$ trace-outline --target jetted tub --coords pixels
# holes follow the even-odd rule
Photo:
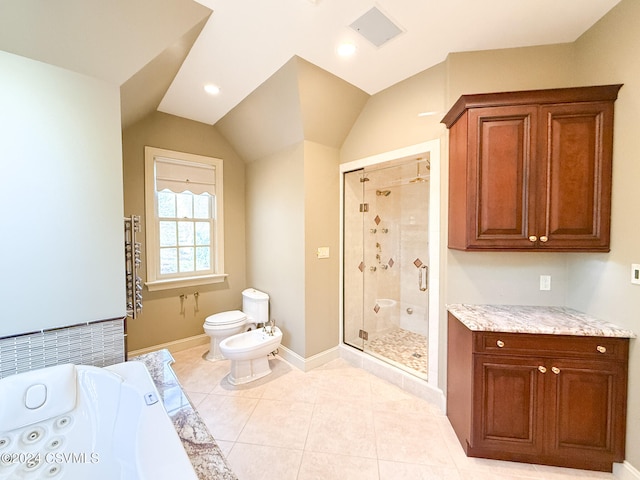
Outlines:
[[[59,365],[10,376],[0,380],[0,479],[131,480],[191,480],[197,477],[172,423],[163,406],[157,390],[144,364],[133,361],[102,368],[89,366]]]

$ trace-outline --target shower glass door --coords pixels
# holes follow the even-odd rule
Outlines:
[[[425,379],[428,369],[428,236],[429,164],[428,157],[400,160],[345,174],[344,223],[344,342]]]
[[[361,350],[364,350],[364,314],[363,310],[364,284],[364,273],[365,268],[363,252],[364,247],[363,240],[363,233],[365,217],[361,211],[364,200],[364,186],[367,180],[362,169],[354,172],[349,172],[344,175],[344,211],[343,215],[344,221],[343,238],[344,242],[343,255],[345,270],[343,282],[344,293],[343,298],[343,316],[344,320],[343,329],[344,342]]]

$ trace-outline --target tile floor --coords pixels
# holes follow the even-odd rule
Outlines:
[[[215,438],[240,480],[394,480],[526,480],[615,479],[611,474],[516,463],[466,458],[446,417],[431,404],[339,359],[306,373],[300,371],[279,357],[271,358],[272,374],[251,384],[235,387],[226,382],[229,361],[209,362],[202,358],[208,349],[208,344],[173,354],[176,361],[173,367],[185,390]]]

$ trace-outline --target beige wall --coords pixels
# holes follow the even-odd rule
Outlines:
[[[448,157],[444,148],[442,175],[443,199],[443,230],[445,234],[443,240],[446,276],[445,303],[488,303],[550,305],[565,305],[569,286],[568,282],[567,263],[571,255],[560,253],[517,253],[463,252],[446,249],[446,236],[448,184]],[[463,94],[561,87],[576,85],[573,64],[573,46],[569,44],[450,54],[447,63],[447,103],[448,108]],[[552,291],[539,291],[539,277],[543,274],[552,276]]]
[[[339,208],[338,150],[313,142],[305,141],[274,154],[247,164],[247,260],[248,284],[270,294],[270,315],[283,332],[282,345],[304,359],[338,346]],[[318,259],[316,253],[319,246],[330,247],[329,259]]]
[[[442,304],[457,302],[480,303],[522,303],[544,305],[566,304],[639,331],[640,287],[629,285],[629,263],[639,261],[638,201],[634,198],[640,165],[635,159],[637,136],[636,108],[640,103],[640,70],[635,55],[640,39],[635,27],[640,19],[640,6],[636,0],[624,0],[576,43],[536,47],[451,54],[446,61],[370,97],[339,151],[312,142],[302,141],[246,165],[246,283],[244,279],[243,233],[244,223],[242,165],[213,128],[157,114],[125,132],[125,212],[143,211],[136,178],[141,178],[142,146],[153,141],[158,147],[189,150],[193,144],[211,147],[197,153],[233,158],[237,176],[228,177],[225,163],[225,185],[228,256],[226,262],[235,269],[225,290],[211,289],[209,310],[213,312],[240,306],[240,289],[250,285],[271,294],[271,315],[284,331],[283,345],[305,359],[337,344],[337,300],[338,296],[337,251],[337,207],[334,218],[328,214],[339,200],[329,171],[337,175],[336,161],[343,163],[434,139],[443,140],[442,170]],[[625,83],[616,106],[611,254],[478,253],[449,251],[446,246],[447,176],[447,133],[439,121],[460,94],[610,83]],[[179,291],[146,300],[145,321],[140,323],[139,336],[146,326],[144,345],[201,333],[201,320],[179,317]],[[640,371],[638,353],[632,341],[627,457],[636,467],[640,466]],[[552,274],[552,291],[541,293],[537,283],[541,274]],[[440,348],[440,387],[445,388],[446,351]],[[317,246],[330,246],[331,256],[327,261],[314,258]],[[229,181],[238,188],[238,203],[230,201]],[[446,330],[444,307],[440,317],[443,346]],[[424,111],[437,111],[437,116],[418,117]]]
[[[250,162],[267,157],[303,140],[303,128],[300,116],[300,98],[298,94],[298,81],[297,72],[299,63],[297,57],[293,57],[268,79],[221,119],[216,125],[219,130],[236,148],[237,152],[246,162]]]
[[[574,56],[574,44],[558,44],[545,46],[504,49],[486,51],[451,53],[446,61],[447,69],[446,110],[463,94],[563,87],[574,86],[580,83],[575,77]]]
[[[636,0],[624,0],[576,42],[577,65],[579,78],[586,84],[624,83],[615,106],[611,244],[611,252],[607,254],[591,255],[583,254],[572,258],[569,267],[569,278],[571,285],[569,303],[576,308],[624,326],[640,334],[640,286],[630,283],[630,263],[640,263],[640,202],[638,197],[640,174],[638,122],[638,109],[640,105],[640,64],[638,60],[638,48],[640,44],[640,3]],[[631,341],[626,453],[630,463],[640,470],[640,348],[636,339]]]
[[[247,164],[246,175],[247,272],[249,285],[270,294],[270,316],[283,331],[283,345],[301,356],[305,357],[305,225],[304,143],[299,143],[277,153]]]
[[[446,65],[442,63],[415,75],[371,97],[365,105],[340,150],[341,164],[389,151],[421,143],[427,140],[439,138],[447,131],[440,121],[445,112],[445,99],[443,94],[446,84]],[[424,112],[438,112],[433,115],[417,116]]]
[[[128,350],[130,351],[199,335],[204,333],[202,325],[206,316],[223,311],[241,308],[242,299],[241,292],[246,287],[245,240],[245,168],[244,163],[214,127],[162,113],[153,113],[123,131],[124,187],[125,214],[141,214],[143,227],[141,236],[143,252],[145,252],[144,229],[144,145],[219,158],[224,160],[225,269],[229,276],[224,283],[152,292],[143,290],[144,304],[143,312],[138,319],[128,321]],[[199,293],[197,307],[194,295],[195,291]],[[186,295],[183,306],[179,295]],[[145,279],[144,268],[141,276]]]
[[[636,197],[640,168],[636,152],[640,151],[640,137],[637,133],[637,108],[640,103],[640,65],[637,61],[637,48],[640,43],[640,33],[636,27],[640,19],[640,4],[635,0],[624,0],[576,43],[549,46],[451,54],[444,63],[373,96],[366,105],[341,150],[341,161],[345,162],[388,151],[420,141],[441,138],[443,142],[442,171],[442,264],[443,304],[460,302],[553,305],[568,305],[640,332],[640,287],[630,285],[630,263],[640,263],[639,203]],[[441,103],[446,111],[461,94],[598,84],[625,83],[616,105],[614,144],[613,208],[612,217],[612,251],[608,254],[451,252],[446,248],[447,176],[447,138],[436,124],[430,123],[420,126],[421,120],[409,114],[409,105],[421,105],[427,96],[433,104]],[[632,340],[629,382],[629,405],[627,425],[627,460],[638,469],[640,462],[640,351]],[[444,308],[440,315],[440,386],[444,389],[446,382],[446,324]],[[541,274],[552,275],[552,291],[540,292],[538,282]],[[437,89],[426,93],[421,88]]]
[[[337,149],[306,141],[304,149],[305,226],[305,358],[309,357],[336,346],[339,341],[338,290],[339,266],[339,189],[339,154]],[[329,247],[329,258],[317,259],[317,247]]]
[[[345,162],[434,139],[442,139],[441,176],[441,269],[442,273],[441,314],[440,384],[444,389],[446,373],[446,320],[445,304],[450,303],[500,303],[550,305],[565,304],[567,292],[567,254],[512,254],[481,252],[456,252],[447,249],[447,216],[448,176],[447,131],[439,121],[461,94],[567,86],[575,85],[572,66],[573,45],[564,44],[552,46],[450,54],[447,61],[373,96],[366,105],[341,150],[341,161]],[[552,291],[546,292],[539,291],[539,278],[541,274],[552,274]],[[439,111],[438,115],[418,118],[418,112]]]
[[[235,147],[247,164],[246,203],[247,247],[247,276],[249,285],[267,292],[270,296],[271,316],[283,330],[283,346],[302,358],[307,358],[338,345],[339,178],[338,173],[338,151],[369,95],[343,80],[298,57],[293,57],[221,120],[216,125]],[[318,246],[329,246],[330,259],[316,259]]]

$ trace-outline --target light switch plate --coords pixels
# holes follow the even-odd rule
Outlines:
[[[631,267],[631,283],[640,285],[640,264],[632,264]]]
[[[329,247],[318,247],[317,250],[317,257],[318,259],[329,258],[330,254],[329,253]]]

